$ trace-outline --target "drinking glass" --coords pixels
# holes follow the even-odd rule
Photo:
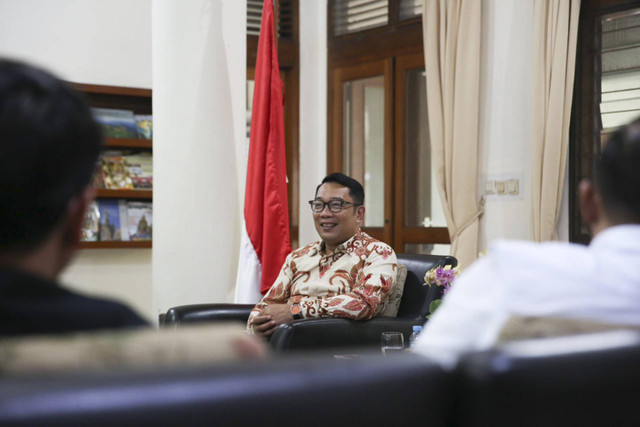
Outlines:
[[[381,348],[383,355],[387,356],[403,352],[404,348],[404,340],[402,332],[382,332],[381,337]]]

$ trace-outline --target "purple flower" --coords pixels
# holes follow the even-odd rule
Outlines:
[[[452,268],[449,265],[444,267],[439,267],[429,270],[425,275],[425,283],[430,286],[434,285],[447,288],[447,291],[455,277],[458,273],[458,270]]]

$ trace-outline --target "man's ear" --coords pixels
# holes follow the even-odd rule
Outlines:
[[[584,179],[580,182],[579,189],[579,201],[582,220],[587,224],[592,225],[599,221],[602,213],[601,210],[601,202],[599,194],[598,194],[592,181],[588,179]]]
[[[85,189],[76,196],[71,199],[67,207],[67,214],[63,226],[63,240],[65,245],[76,246],[80,240],[82,227],[86,210],[95,197],[95,190],[90,186],[86,186]]]
[[[360,206],[358,206],[356,210],[357,221],[360,227],[361,226],[362,226],[364,222],[365,208],[364,204]]]

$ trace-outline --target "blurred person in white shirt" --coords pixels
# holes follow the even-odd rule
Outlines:
[[[580,206],[583,220],[589,225],[593,238],[588,246],[562,242],[535,243],[520,241],[500,241],[491,246],[487,255],[480,258],[458,277],[441,305],[426,324],[414,347],[416,352],[439,362],[446,368],[452,368],[463,353],[488,349],[497,343],[509,319],[520,318],[563,319],[621,326],[640,326],[640,118],[614,133],[607,142],[597,162],[593,181],[586,179],[581,182],[579,190]]]

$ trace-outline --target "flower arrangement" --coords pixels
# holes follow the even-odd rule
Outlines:
[[[453,281],[459,273],[458,267],[453,267],[450,265],[445,265],[447,266],[434,268],[426,272],[424,279],[426,285],[431,286],[439,286],[443,288],[443,297],[449,291]],[[430,303],[429,308],[430,315],[433,314],[442,302],[442,298],[434,300]]]

